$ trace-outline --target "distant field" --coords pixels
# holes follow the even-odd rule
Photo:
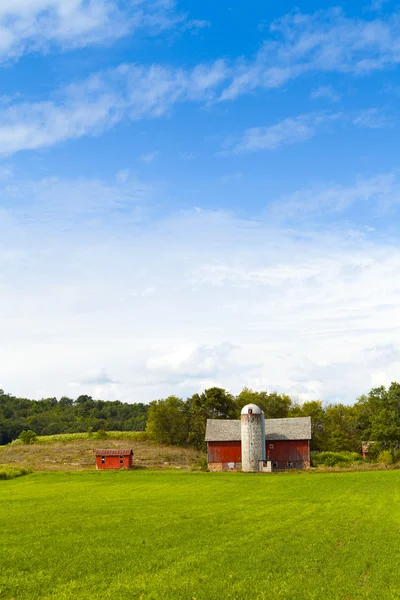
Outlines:
[[[158,469],[183,469],[190,470],[196,467],[199,461],[206,454],[191,448],[186,448],[163,446],[147,441],[140,441],[139,432],[113,432],[106,440],[88,438],[87,434],[73,434],[39,437],[37,443],[28,445],[14,445],[0,446],[0,463],[29,468],[42,471],[66,470],[70,471],[95,469],[95,460],[94,449],[99,448],[132,448],[134,452],[133,462],[135,468]]]
[[[39,473],[0,483],[0,600],[68,599],[151,600],[221,600],[225,599],[304,600],[400,599],[400,471],[379,472],[260,475],[221,473],[120,471],[115,472]]]

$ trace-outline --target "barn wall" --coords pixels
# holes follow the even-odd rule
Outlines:
[[[228,441],[224,442],[208,442],[208,463],[228,463],[232,462],[234,463],[241,462],[241,441]]]
[[[103,465],[101,461],[101,456],[96,456],[96,469],[111,469],[130,468],[132,465],[132,456],[128,456],[123,456],[122,461],[123,459],[123,464],[120,463],[120,456],[105,456],[105,462]]]
[[[309,440],[284,440],[272,441],[266,440],[266,450],[267,460],[277,463],[276,467],[280,469],[291,468],[301,468],[310,466],[310,459]],[[292,467],[287,464],[292,462]]]
[[[309,440],[284,440],[272,441],[266,440],[266,455],[268,460],[273,462],[275,469],[302,468],[308,468],[310,465],[310,457]],[[208,468],[213,471],[236,470],[241,467],[241,441],[227,441],[225,442],[208,442]]]

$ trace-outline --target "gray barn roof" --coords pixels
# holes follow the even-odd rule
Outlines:
[[[298,440],[311,439],[311,417],[297,417],[293,418],[265,419],[266,440]],[[241,424],[240,420],[225,420],[209,419],[207,422],[205,441],[241,441]]]

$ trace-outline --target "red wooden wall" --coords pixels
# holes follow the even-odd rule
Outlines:
[[[115,456],[104,456],[105,463],[102,463],[102,458],[99,454],[96,458],[96,465],[98,469],[109,469],[132,468],[132,455],[127,455],[120,457],[119,455]]]
[[[309,440],[284,440],[272,441],[266,440],[266,453],[267,459],[277,463],[277,468],[287,468],[291,466],[286,463],[292,463],[292,467],[301,467],[303,463],[310,461]],[[208,442],[208,463],[236,463],[241,462],[241,441],[226,441],[224,442]]]
[[[308,462],[310,459],[309,444],[309,440],[284,440],[272,441],[266,440],[266,452],[267,460],[278,462],[280,467],[286,467],[285,463],[291,462],[292,463],[299,463]]]
[[[241,441],[228,441],[222,442],[208,442],[208,463],[234,463],[241,462]]]

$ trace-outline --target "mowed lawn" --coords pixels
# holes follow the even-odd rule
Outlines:
[[[0,600],[58,599],[159,599],[184,600],[261,599],[269,600],[338,599],[400,599],[400,471],[375,472],[267,475],[131,471],[127,472],[40,473],[0,483]]]

